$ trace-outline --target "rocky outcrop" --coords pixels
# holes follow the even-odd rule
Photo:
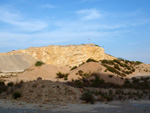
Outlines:
[[[50,64],[62,66],[77,66],[83,63],[84,61],[85,63],[87,59],[91,58],[97,60],[97,61],[105,59],[112,59],[116,58],[109,55],[105,54],[105,52],[103,48],[95,45],[93,44],[86,44],[82,45],[76,45],[58,46],[52,45],[44,47],[33,47],[23,50],[12,51],[7,54],[25,53],[28,54],[32,56],[36,59],[40,60],[48,64]]]

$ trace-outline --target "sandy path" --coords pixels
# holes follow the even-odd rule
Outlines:
[[[107,104],[103,103],[97,103],[93,105],[89,104],[72,104],[57,106],[59,105],[49,105],[43,104],[45,105],[37,104],[30,104],[22,102],[16,101],[5,100],[1,99],[0,102],[0,113],[150,113],[150,101],[125,101],[123,102],[115,101]]]

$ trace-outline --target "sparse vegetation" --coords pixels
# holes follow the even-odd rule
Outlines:
[[[14,99],[17,99],[21,97],[22,96],[20,92],[14,92],[12,95]]]
[[[10,88],[11,87],[15,84],[12,82],[11,82],[7,84]]]
[[[5,84],[4,82],[0,82],[0,95],[2,92],[6,92],[8,88]]]
[[[77,66],[75,66],[70,69],[73,70],[77,68]]]
[[[41,66],[45,63],[41,61],[37,61],[35,64],[35,66],[38,66],[36,67]]]
[[[64,78],[64,80],[68,80],[68,77],[69,73],[64,73],[58,72],[57,74],[56,72],[57,78]]]
[[[89,101],[92,105],[93,104],[95,103],[95,99],[93,93],[88,90],[87,91],[83,91],[85,92],[83,93],[81,99],[87,103],[89,103]]]
[[[89,63],[87,62],[99,62],[95,60],[91,58],[90,58],[85,62]]]

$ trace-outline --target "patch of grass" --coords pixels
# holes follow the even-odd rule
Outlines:
[[[35,64],[35,66],[38,66],[36,67],[41,66],[45,63],[41,61],[37,61]]]

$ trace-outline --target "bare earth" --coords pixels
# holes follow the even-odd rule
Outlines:
[[[31,104],[23,102],[18,101],[14,101],[1,99],[0,102],[0,113],[150,113],[150,101],[143,101],[145,100],[139,101],[115,101],[108,103],[97,103],[93,105],[89,104],[77,104],[57,105],[39,104]]]

